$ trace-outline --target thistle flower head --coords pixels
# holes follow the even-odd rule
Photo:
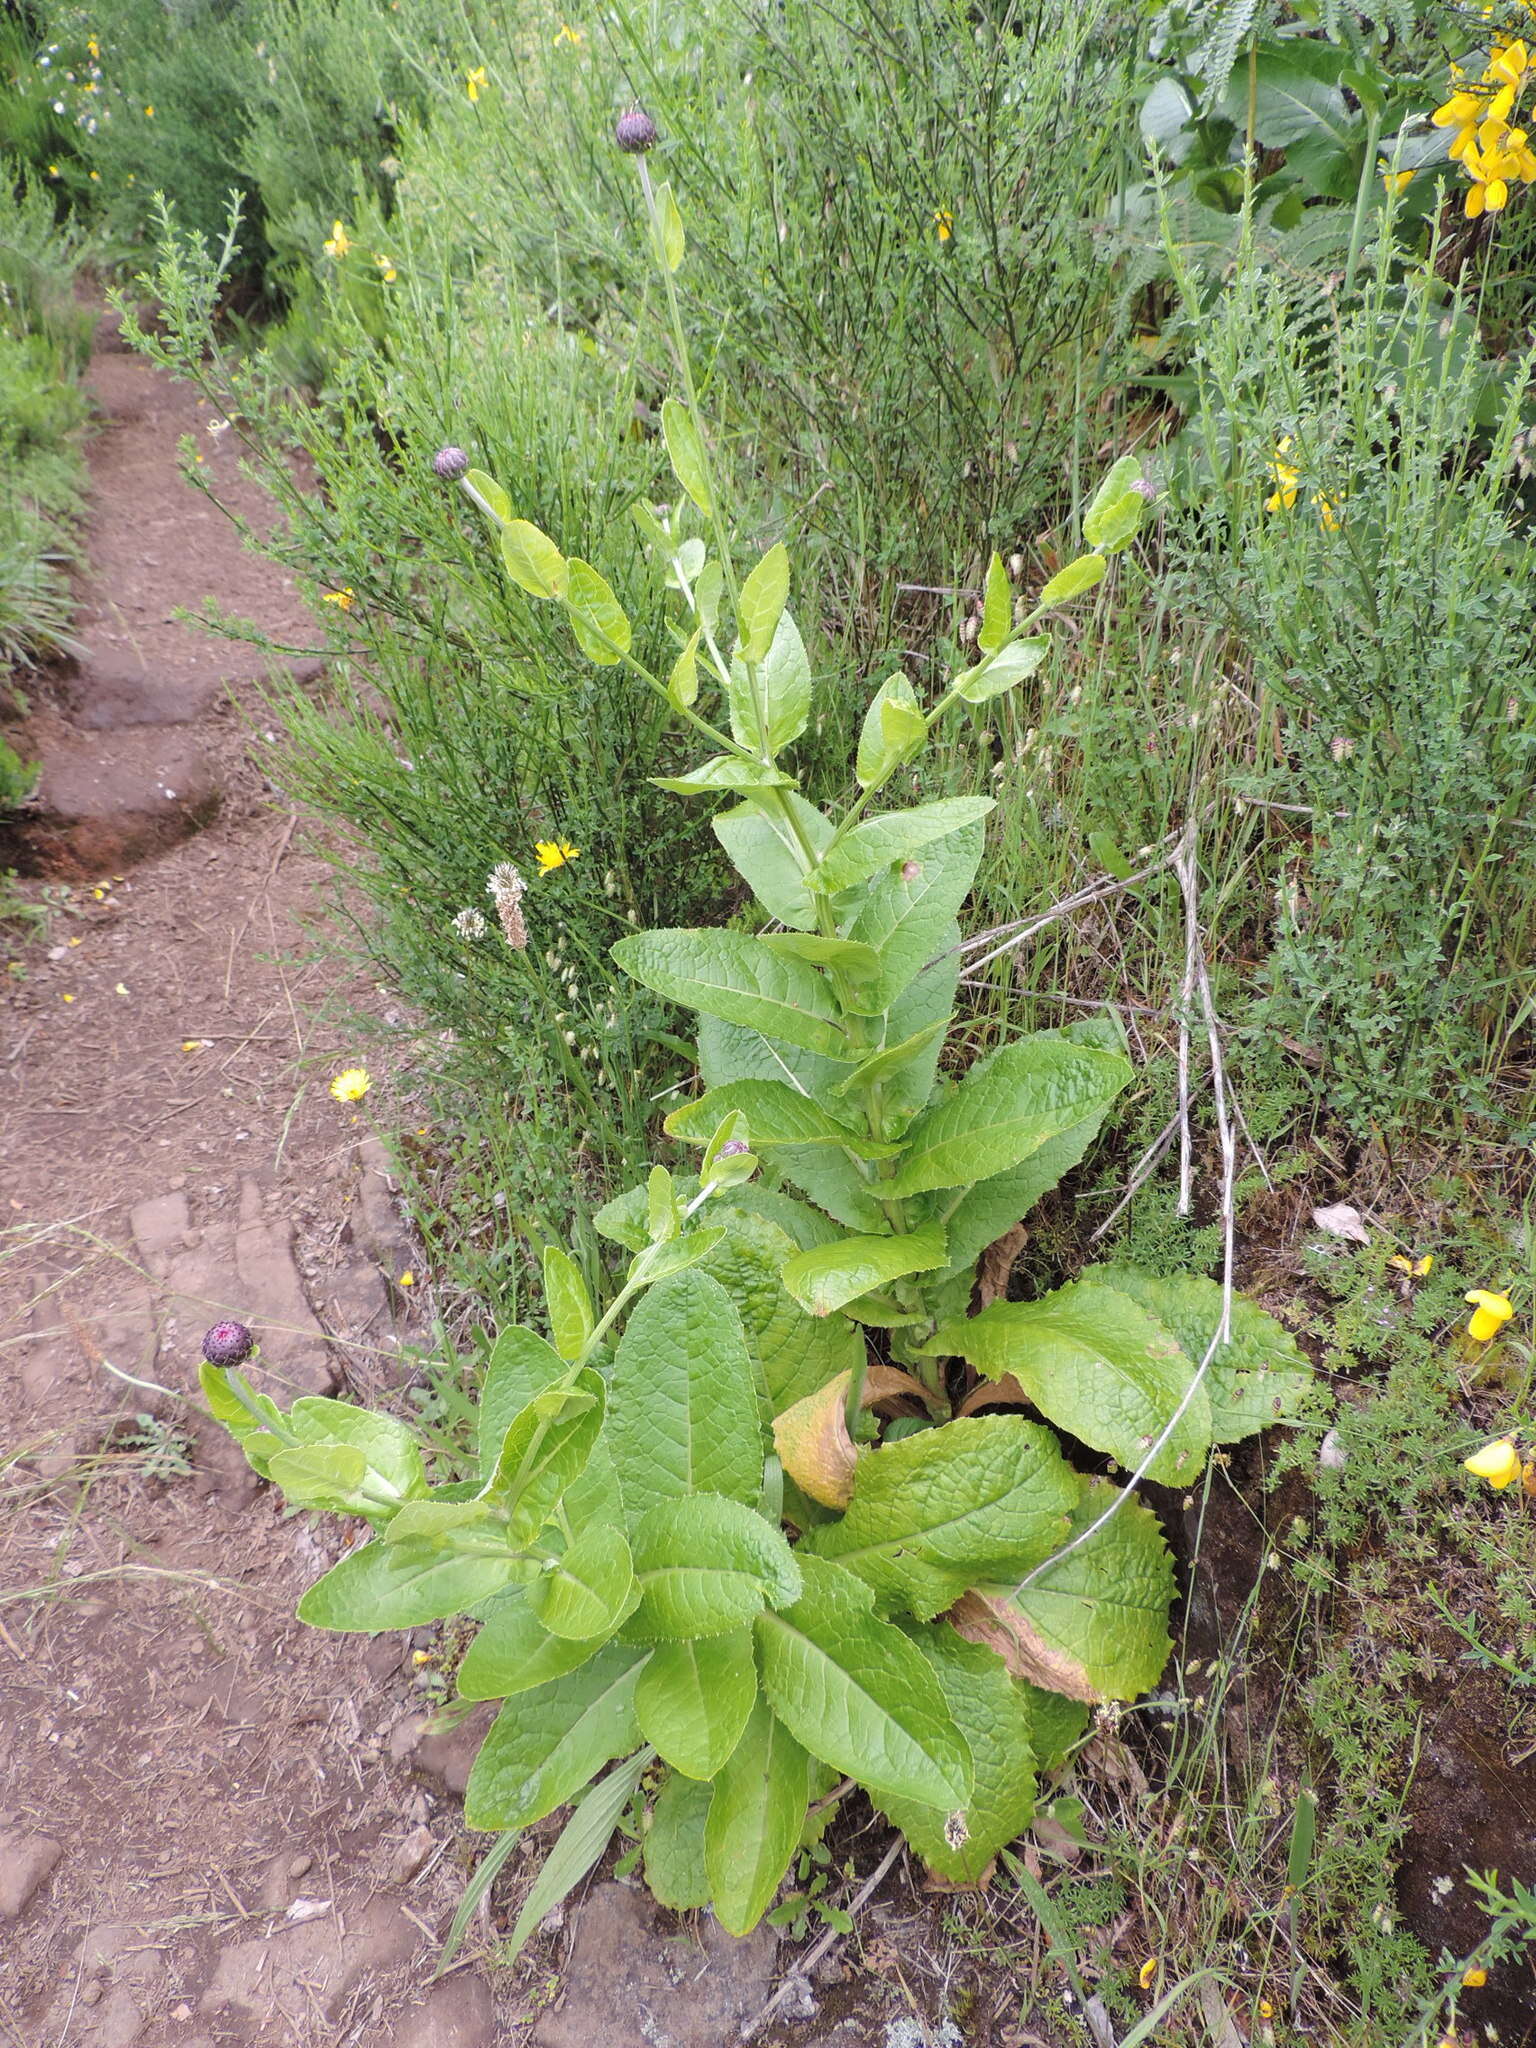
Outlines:
[[[205,1333],[202,1342],[202,1355],[210,1365],[224,1369],[236,1367],[248,1360],[255,1348],[255,1337],[249,1326],[237,1320],[229,1319],[218,1322]]]
[[[450,444],[439,449],[433,457],[432,466],[437,476],[443,480],[452,481],[464,475],[470,465],[466,451],[456,445]]]
[[[620,149],[628,153],[642,154],[649,151],[658,140],[658,131],[651,117],[637,104],[620,116],[615,128],[615,139]]]

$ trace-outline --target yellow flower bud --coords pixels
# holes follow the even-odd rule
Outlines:
[[[1514,1314],[1513,1306],[1507,1295],[1474,1288],[1463,1297],[1474,1311],[1468,1323],[1468,1334],[1476,1342],[1486,1343],[1496,1336],[1501,1328]]]
[[[1506,1437],[1489,1443],[1462,1461],[1465,1468],[1476,1476],[1485,1479],[1494,1490],[1502,1490],[1521,1474],[1521,1460],[1512,1440]]]

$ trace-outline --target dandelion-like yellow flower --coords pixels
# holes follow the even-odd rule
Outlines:
[[[580,849],[565,840],[535,842],[534,849],[540,876],[546,875],[565,865],[579,856]]]
[[[1502,1490],[1521,1475],[1522,1462],[1513,1441],[1506,1437],[1489,1443],[1462,1461],[1465,1469],[1486,1481],[1495,1490]]]
[[[1468,1323],[1468,1335],[1476,1342],[1486,1343],[1495,1337],[1503,1326],[1515,1313],[1508,1295],[1476,1289],[1465,1294],[1464,1300],[1475,1310]]]
[[[323,244],[324,252],[334,260],[340,261],[346,257],[353,245],[341,219],[334,220],[332,235]]]
[[[471,103],[477,103],[483,90],[488,90],[489,82],[485,67],[478,67],[466,72],[466,85],[467,95]]]
[[[371,1086],[371,1076],[365,1068],[358,1067],[344,1070],[336,1075],[330,1083],[329,1092],[337,1102],[350,1103],[360,1100]]]
[[[349,585],[323,594],[322,602],[334,605],[342,611],[351,611],[355,602],[355,593]]]
[[[952,212],[944,209],[937,209],[933,215],[933,219],[938,238],[941,243],[948,242],[953,236],[954,217]]]

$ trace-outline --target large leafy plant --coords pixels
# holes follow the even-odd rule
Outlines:
[[[667,1117],[667,1132],[699,1157],[686,1175],[660,1165],[595,1219],[630,1259],[601,1310],[566,1249],[544,1253],[546,1335],[520,1325],[499,1334],[481,1390],[476,1475],[434,1485],[412,1430],[387,1416],[316,1398],[281,1412],[237,1374],[205,1368],[209,1402],[293,1504],[359,1515],[373,1534],[308,1590],[300,1617],[322,1628],[378,1631],[468,1614],[481,1625],[457,1672],[464,1699],[504,1701],[474,1764],[465,1805],[472,1827],[514,1831],[581,1797],[552,1867],[565,1884],[595,1861],[625,1804],[654,1765],[645,1857],[652,1890],[675,1907],[711,1903],[726,1928],[743,1933],[763,1915],[838,1779],[859,1784],[946,1880],[973,1884],[1032,1816],[1036,1770],[1061,1759],[1097,1700],[1131,1698],[1155,1681],[1167,1656],[1173,1569],[1155,1514],[1104,1469],[1188,1486],[1217,1444],[1291,1413],[1307,1369],[1278,1325],[1213,1284],[1101,1267],[1040,1300],[972,1308],[977,1259],[1083,1156],[1131,1071],[1111,1026],[1097,1022],[1010,1040],[958,1073],[944,1063],[958,984],[958,914],[976,873],[990,799],[969,796],[883,809],[878,801],[948,711],[1010,690],[1051,655],[1045,617],[1096,586],[1137,529],[1143,502],[1134,458],[1115,464],[1082,521],[1087,550],[1049,582],[1021,620],[1001,561],[987,572],[974,660],[928,705],[899,672],[873,692],[856,754],[857,796],[834,817],[797,789],[790,751],[813,715],[813,673],[788,604],[790,558],[776,545],[737,584],[733,541],[675,316],[683,393],[663,405],[662,431],[686,504],[638,514],[676,595],[677,657],[665,682],[639,662],[631,624],[602,575],[523,520],[488,474],[463,478],[523,591],[561,610],[585,655],[660,690],[711,751],[671,789],[729,799],[713,830],[755,897],[762,929],[641,931],[613,949],[623,970],[699,1015],[699,1092]],[[644,183],[668,296],[685,238],[670,192]]]

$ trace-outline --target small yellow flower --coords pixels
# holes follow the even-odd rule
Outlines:
[[[1296,500],[1300,476],[1299,468],[1285,460],[1292,445],[1292,437],[1286,435],[1278,442],[1270,464],[1270,477],[1276,487],[1271,496],[1266,499],[1264,509],[1270,512],[1293,509]]]
[[[1486,1969],[1474,1966],[1465,1971],[1461,1981],[1463,1986],[1467,1988],[1480,1988],[1487,1983],[1488,1974]]]
[[[561,867],[579,856],[580,849],[565,840],[535,842],[534,850],[538,863],[539,874],[543,876]]]
[[[468,97],[472,104],[478,102],[481,92],[488,89],[489,82],[485,67],[478,67],[466,72],[466,88]]]
[[[337,219],[333,224],[332,236],[324,242],[323,247],[326,254],[335,260],[340,260],[346,257],[352,247],[352,243],[341,220]]]
[[[95,60],[100,58],[100,47],[96,38],[92,36],[87,38],[86,46],[90,57]]]
[[[355,601],[355,593],[351,587],[347,586],[323,594],[322,601],[336,606],[343,611],[351,611]]]
[[[417,1650],[412,1653],[412,1664],[419,1668],[431,1665],[434,1660],[433,1655],[430,1651],[422,1650]]]
[[[155,118],[155,107],[151,104],[145,106],[144,111],[145,117],[151,119]]]
[[[66,1004],[73,1004],[76,1000],[75,994],[71,993],[64,993],[61,1000]]]
[[[1143,1990],[1149,1989],[1156,1978],[1159,1966],[1160,1958],[1154,1955],[1148,1957],[1143,1963],[1138,1973],[1138,1981]]]
[[[1412,170],[1395,171],[1387,170],[1382,173],[1385,190],[1391,195],[1400,195],[1411,183],[1415,174]]]
[[[1266,1999],[1260,2001],[1258,2008],[1259,2016],[1266,2020],[1272,2018],[1274,2013],[1273,2003]]]
[[[1426,1254],[1416,1259],[1411,1259],[1404,1255],[1395,1255],[1388,1261],[1391,1267],[1408,1275],[1413,1278],[1427,1278],[1433,1267],[1435,1257],[1431,1254]]]
[[[91,181],[99,182],[101,174],[98,170],[92,169],[88,174]]]
[[[387,255],[375,254],[374,262],[381,275],[382,281],[387,284],[391,284],[397,281],[398,271],[393,259]]]
[[[56,163],[50,163],[47,167],[47,175],[51,178],[58,178],[60,174],[59,168]]]
[[[371,1087],[371,1077],[367,1070],[359,1067],[345,1070],[337,1074],[331,1081],[329,1091],[338,1102],[349,1103],[359,1101]]]
[[[1521,1460],[1512,1440],[1506,1437],[1489,1443],[1462,1461],[1465,1468],[1478,1477],[1485,1479],[1494,1490],[1502,1490],[1521,1474]]]
[[[953,236],[954,215],[950,210],[938,209],[933,213],[933,220],[939,241],[943,243],[948,242]]]
[[[579,28],[574,28],[563,21],[554,38],[555,45],[567,43],[575,47],[581,47],[586,41],[585,31]]]
[[[1476,1342],[1486,1343],[1495,1337],[1503,1326],[1514,1314],[1513,1306],[1507,1295],[1474,1288],[1463,1299],[1475,1310],[1467,1325],[1469,1336]]]
[[[415,1285],[415,1278],[413,1270],[407,1270],[400,1274],[397,1284],[403,1289],[409,1289]]]

